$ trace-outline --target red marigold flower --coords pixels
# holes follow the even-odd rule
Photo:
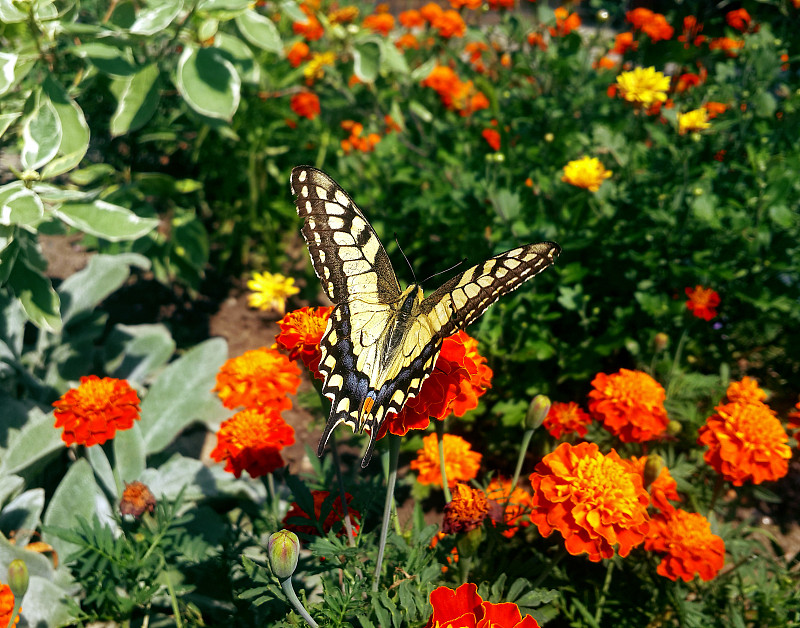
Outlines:
[[[283,527],[298,534],[303,534],[311,536],[326,534],[338,524],[339,528],[338,533],[343,534],[344,511],[340,494],[332,499],[330,491],[312,490],[314,513],[306,513],[297,502],[293,502],[282,523]],[[345,498],[347,505],[347,511],[352,519],[360,519],[360,513],[349,505],[354,497],[349,493],[345,493]],[[293,522],[297,519],[308,520],[307,524]],[[354,524],[354,533],[358,529]],[[325,516],[322,520],[324,510]]]
[[[7,626],[11,619],[14,608],[15,597],[9,585],[0,583],[0,626]],[[17,627],[20,617],[18,613],[12,625]]]
[[[575,433],[581,438],[585,436],[588,431],[588,426],[592,421],[591,416],[587,413],[575,402],[554,402],[551,406],[549,411],[544,421],[543,425],[554,438],[558,439],[568,434]]]
[[[278,409],[260,407],[245,409],[222,423],[217,433],[217,445],[209,456],[217,462],[226,461],[225,471],[233,473],[238,478],[245,469],[253,478],[262,476],[284,466],[284,462],[280,452],[285,447],[294,444],[294,429],[283,420]]]
[[[313,92],[300,92],[293,95],[290,102],[291,109],[299,116],[312,120],[319,115],[321,110],[319,98]]]
[[[679,502],[682,501],[677,491],[677,483],[671,475],[668,468],[662,463],[657,475],[652,481],[648,481],[647,470],[649,456],[643,456],[639,457],[632,457],[630,461],[636,470],[642,474],[643,484],[650,495],[651,503],[655,508],[664,512],[671,512],[675,509],[670,502],[670,500]]]
[[[277,350],[263,348],[248,351],[240,356],[227,360],[220,369],[216,379],[215,391],[226,408],[233,409],[242,406],[247,408],[268,407],[281,411],[291,407],[291,402],[287,396],[296,392],[300,382],[300,371],[296,364]]]
[[[701,78],[698,74],[692,73],[683,73],[678,77],[678,81],[675,85],[675,91],[678,93],[683,93],[689,88],[697,86],[701,84]]]
[[[706,518],[697,513],[690,513],[676,508],[672,513],[659,513],[652,518],[650,531],[645,542],[645,550],[664,554],[656,573],[675,581],[679,578],[687,582],[697,575],[704,581],[712,580],[724,565],[725,553],[725,546],[722,539],[711,532],[709,523]]]
[[[294,33],[299,34],[309,41],[318,41],[324,34],[324,29],[318,19],[313,13],[313,9],[309,9],[305,5],[301,5],[301,9],[306,13],[307,20],[303,22],[293,22],[293,29]]]
[[[125,487],[120,502],[120,514],[125,515],[131,515],[135,517],[141,517],[146,512],[152,513],[156,505],[156,500],[146,484],[139,481],[135,481],[131,483],[125,483]]]
[[[695,317],[708,321],[712,319],[717,315],[716,308],[720,303],[720,298],[718,293],[710,288],[705,288],[698,285],[694,288],[686,287],[685,292],[689,299],[686,303],[686,307],[692,312]]]
[[[494,129],[486,129],[481,132],[483,137],[494,151],[500,151],[501,140],[499,132]]]
[[[433,611],[425,628],[539,628],[538,624],[529,614],[522,618],[518,605],[511,603],[495,604],[484,600],[477,594],[477,586],[473,583],[466,583],[453,590],[443,585],[433,590],[430,596],[430,601]]]
[[[783,427],[771,409],[763,403],[744,402],[739,401],[717,406],[715,414],[708,418],[699,431],[698,443],[709,447],[704,456],[705,461],[725,479],[740,487],[746,481],[758,484],[764,481],[774,481],[786,475],[791,452],[787,444],[788,437]]]
[[[709,45],[709,50],[722,50],[729,57],[736,57],[738,50],[744,47],[744,40],[737,40],[726,37],[718,38],[712,39]]]
[[[62,439],[66,445],[81,444],[89,447],[95,444],[102,444],[114,437],[117,430],[125,430],[132,427],[134,421],[140,418],[140,401],[136,392],[127,381],[113,378],[100,378],[94,375],[81,377],[79,386],[68,391],[52,404],[54,408],[55,428],[63,428]]]
[[[552,37],[561,37],[566,36],[581,25],[581,20],[577,13],[570,14],[568,10],[564,7],[557,7],[554,12],[556,19],[556,23],[555,27],[549,27],[549,31]]]
[[[728,12],[725,17],[727,23],[733,28],[742,32],[746,32],[749,30],[751,22],[751,18],[748,12],[744,8],[740,8]]]
[[[297,67],[310,56],[310,48],[305,42],[299,41],[293,44],[287,52],[287,58],[293,67]]]
[[[674,33],[674,29],[668,24],[664,15],[657,13],[645,8],[641,7],[626,13],[626,19],[633,25],[635,29],[640,30],[649,36],[653,42],[670,39]]]
[[[544,39],[541,33],[536,32],[532,32],[527,35],[527,39],[528,43],[531,47],[538,47],[544,52],[547,48],[547,44]]]
[[[626,31],[616,35],[615,39],[615,43],[612,49],[612,52],[622,55],[630,51],[635,51],[638,47],[638,42],[635,40],[632,32]]]
[[[512,489],[510,479],[499,476],[494,476],[488,486],[486,492],[486,497],[500,505],[503,509],[502,520],[506,527],[502,532],[505,537],[510,538],[515,534],[520,526],[530,526],[531,495],[521,487],[517,486]]]
[[[394,26],[394,17],[389,13],[378,13],[367,16],[364,20],[363,25],[364,27],[382,35],[386,36],[390,33]]]
[[[678,41],[684,42],[684,48],[688,49],[691,43],[692,45],[699,46],[705,41],[705,37],[699,34],[703,28],[703,24],[698,22],[696,17],[690,15],[683,18],[683,29],[682,34],[678,37]]]
[[[287,313],[277,324],[281,330],[276,336],[276,343],[288,351],[290,360],[300,359],[317,379],[324,379],[318,370],[321,354],[319,345],[333,307],[307,307]]]
[[[382,426],[379,437],[388,431],[397,435],[404,435],[411,429],[424,429],[428,427],[431,418],[442,420],[451,414],[460,417],[477,406],[478,400],[491,386],[492,371],[486,364],[486,358],[478,353],[477,341],[462,331],[445,338],[434,369],[430,376],[425,380],[417,396],[409,399],[399,414],[389,416]]]
[[[452,500],[444,508],[444,515],[442,527],[442,531],[446,534],[466,533],[479,527],[490,512],[490,505],[484,492],[479,489],[475,489],[464,483],[458,482],[452,488]]]
[[[726,111],[728,107],[726,104],[718,102],[713,101],[709,101],[704,105],[707,115],[708,119],[712,119]]]
[[[587,553],[590,560],[596,562],[614,555],[616,545],[620,557],[626,557],[631,549],[643,541],[649,526],[648,506],[650,499],[643,487],[642,477],[629,462],[623,461],[613,449],[607,456],[600,453],[596,444],[584,442],[574,446],[564,442],[539,462],[530,478],[534,490],[531,519],[545,538],[556,529],[564,536],[566,550],[573,555]]]
[[[754,378],[746,376],[740,381],[730,383],[726,391],[726,396],[729,402],[734,403],[763,403],[767,398],[767,393],[759,387],[758,381]]]
[[[446,474],[449,485],[462,481],[469,481],[475,478],[479,469],[482,456],[479,452],[472,451],[470,443],[459,436],[450,434],[444,434],[443,441]],[[423,448],[417,451],[417,458],[411,461],[410,465],[411,469],[418,471],[417,481],[424,485],[430,485],[443,486],[442,479],[437,435],[433,433],[423,438]]]
[[[418,10],[411,9],[400,13],[398,17],[399,22],[405,27],[411,29],[409,28],[421,27],[425,25],[425,20]]]
[[[665,433],[669,420],[664,406],[665,392],[662,386],[646,373],[622,368],[619,372],[609,375],[600,372],[592,382],[593,389],[589,394],[589,411],[594,417],[603,422],[603,426],[623,442],[645,442],[659,437]]]

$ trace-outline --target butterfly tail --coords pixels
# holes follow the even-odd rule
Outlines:
[[[319,442],[317,452],[318,457],[322,457],[325,448],[335,428],[348,416],[347,413],[341,413],[338,415],[330,415]]]

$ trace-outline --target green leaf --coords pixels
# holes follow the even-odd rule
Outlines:
[[[124,482],[131,482],[139,479],[146,468],[145,445],[138,422],[135,422],[132,428],[117,433],[113,441],[113,447],[115,463],[115,470],[120,480]]]
[[[283,44],[276,25],[272,20],[250,9],[236,16],[235,21],[238,28],[242,35],[253,45],[267,51],[283,56]]]
[[[71,596],[71,592],[57,584],[59,579],[53,577],[45,578],[32,575],[25,596],[25,605],[23,611],[25,624],[29,626],[59,626],[72,625],[79,619],[70,612],[70,606],[67,602]],[[32,552],[27,551],[24,559],[27,565]]]
[[[69,225],[89,234],[115,242],[136,239],[145,235],[154,229],[158,224],[158,219],[140,217],[126,208],[100,200],[96,200],[91,203],[67,203],[53,211],[53,215],[59,218]]]
[[[0,96],[1,96],[10,90],[13,86],[15,82],[15,75],[14,70],[19,56],[15,53],[5,52],[0,52]]]
[[[56,156],[61,142],[62,132],[61,123],[49,98],[39,92],[34,97],[38,96],[37,101],[31,114],[27,116],[23,125],[23,143],[21,157],[22,166],[26,169],[37,170]]]
[[[62,317],[65,325],[82,312],[91,312],[108,296],[117,290],[126,281],[130,274],[130,266],[136,266],[143,269],[149,269],[149,261],[145,257],[131,253],[123,255],[110,255],[98,254],[91,257],[86,267],[63,281],[59,288],[62,304]]]
[[[183,7],[183,0],[150,0],[139,12],[134,23],[130,27],[129,31],[133,34],[148,36],[154,35],[166,29],[180,13]]]
[[[112,165],[101,163],[97,163],[78,170],[72,171],[69,176],[71,182],[84,187],[92,185],[115,171]]]
[[[257,85],[260,79],[260,66],[256,62],[251,48],[238,37],[230,34],[219,32],[215,38],[215,46],[222,56],[233,64],[237,71],[243,82],[249,83]]]
[[[381,53],[380,58],[382,69],[399,74],[404,76],[410,74],[410,68],[404,54],[388,39],[380,40],[381,46]],[[393,100],[392,104],[398,101]]]
[[[52,413],[46,415],[37,408],[28,411],[28,420],[13,440],[0,461],[0,478],[24,470],[47,457],[51,453],[64,447],[60,432],[54,428],[54,418]]]
[[[354,74],[361,80],[365,82],[374,82],[377,77],[381,59],[381,48],[375,41],[366,41],[354,46],[353,50],[354,66]]]
[[[137,70],[132,54],[129,48],[122,49],[117,47],[97,42],[92,42],[73,47],[69,50],[78,56],[87,60],[105,74],[118,77],[125,77],[134,74]]]
[[[143,384],[147,377],[167,363],[175,351],[175,342],[166,327],[160,324],[132,326],[117,324],[104,344],[105,371],[111,376]]]
[[[7,24],[23,22],[29,17],[26,12],[22,11],[10,0],[0,0],[0,22]]]
[[[45,498],[44,488],[36,488],[24,492],[7,503],[0,515],[0,529],[17,531],[14,539],[16,543],[24,547],[39,527],[41,514],[44,508]]]
[[[293,0],[281,0],[279,3],[279,7],[282,13],[284,13],[292,22],[306,22],[308,18],[307,17],[300,8],[298,4]]]
[[[36,193],[25,187],[21,181],[15,181],[0,188],[0,224],[7,225],[36,226],[44,216],[44,207],[42,201]]]
[[[43,84],[44,91],[49,98],[59,119],[62,132],[61,139],[56,158],[45,166],[42,172],[42,178],[53,177],[64,173],[76,167],[87,152],[90,138],[90,131],[82,110],[52,75],[48,75]]]
[[[16,112],[12,113],[8,113],[0,114],[0,139],[11,124],[22,115],[21,112]]]
[[[177,88],[189,106],[200,114],[216,119],[230,121],[239,106],[241,81],[232,64],[215,48],[203,48],[187,47],[182,54],[178,64],[176,79]]]
[[[92,446],[85,448],[86,457],[90,464],[94,473],[95,481],[100,481],[107,494],[118,497],[114,475],[112,468],[104,449],[101,445],[97,444]]]
[[[59,298],[50,281],[43,273],[31,266],[27,257],[18,256],[9,276],[9,285],[20,302],[28,319],[39,328],[54,333],[60,331],[62,325],[59,313]]]
[[[211,392],[215,385],[217,372],[227,357],[227,344],[222,338],[213,338],[196,346],[166,368],[150,389],[141,406],[141,427],[148,454],[157,452],[168,446],[183,429],[191,423],[224,416],[225,412],[220,403]]]
[[[113,137],[119,136],[140,128],[149,121],[156,110],[160,99],[159,70],[157,64],[150,64],[129,77],[113,80],[109,88],[117,99],[117,107],[110,121],[110,130]]]

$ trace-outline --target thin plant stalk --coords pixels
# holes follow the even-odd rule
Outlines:
[[[513,492],[517,485],[525,458],[534,430],[532,429],[526,429],[523,435],[523,439],[519,450],[518,457],[514,473],[510,487],[510,491]],[[509,494],[509,500],[510,498],[510,493]]]
[[[378,554],[372,588],[372,592],[377,592],[379,584],[385,548],[394,500],[394,491],[396,480],[400,446],[400,437],[391,433],[388,435],[389,441],[389,466],[387,476],[386,496],[380,537]]]
[[[318,625],[306,610],[294,591],[290,576],[281,582],[281,587],[289,601],[301,617],[305,620],[307,624],[313,628],[318,628]]]
[[[273,472],[266,473],[266,482],[271,504],[271,508],[273,516],[277,521],[279,518],[279,500],[277,494]]]
[[[330,448],[333,458],[334,466],[339,488],[342,507],[344,514],[344,522],[349,546],[353,547],[355,543],[353,532],[353,528],[349,512],[343,478],[341,471],[341,463],[335,436],[332,432],[329,440],[331,444]]]
[[[444,443],[444,421],[435,421],[435,426],[437,437],[439,453],[439,459],[442,482],[445,500],[447,504],[452,501],[452,496],[448,484],[445,464]]]
[[[608,592],[610,588],[612,579],[612,574],[614,567],[614,562],[609,560],[607,563],[606,573],[604,582],[598,602],[594,618],[596,625],[600,625]]]

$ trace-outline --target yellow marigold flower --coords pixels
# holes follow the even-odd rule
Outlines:
[[[324,75],[324,66],[331,66],[335,63],[336,57],[334,52],[329,51],[322,53],[317,53],[313,54],[304,68],[303,73],[306,79],[311,81],[321,79]]]
[[[572,185],[595,192],[598,190],[603,181],[611,176],[612,172],[606,169],[598,159],[585,156],[580,159],[571,161],[564,167],[564,173],[561,180]]]
[[[635,68],[631,71],[620,74],[617,78],[616,82],[622,95],[627,101],[645,105],[651,105],[657,101],[662,102],[666,101],[670,82],[670,78],[652,67],[648,68]]]
[[[710,122],[708,122],[708,116],[705,108],[700,108],[678,115],[679,134],[683,134],[690,132],[702,130],[711,127]]]
[[[278,273],[273,274],[268,272],[260,273],[254,271],[252,279],[248,280],[247,285],[248,289],[253,291],[248,297],[248,306],[264,310],[273,310],[283,315],[285,311],[285,302],[288,297],[298,293],[299,289],[294,284],[294,279],[286,277]]]
[[[599,452],[597,444],[584,442],[574,446],[564,442],[539,462],[530,478],[534,490],[531,519],[545,538],[557,529],[565,539],[565,548],[572,555],[587,553],[591,561],[598,562],[603,558],[611,558],[616,551],[621,557],[627,556],[632,548],[643,542],[649,529],[649,517],[647,509],[651,499],[643,487],[642,475],[629,462],[622,460],[614,450],[605,455]]]
[[[458,483],[453,486],[453,499],[445,507],[442,531],[447,534],[468,532],[480,526],[489,513],[490,506],[486,496],[482,490],[475,489],[464,483]]]
[[[246,408],[270,407],[280,411],[291,407],[291,402],[286,395],[296,393],[300,380],[300,368],[286,356],[276,350],[263,348],[248,351],[240,356],[227,360],[222,366],[217,376],[214,391],[217,392],[224,406],[231,409],[242,406]]]
[[[460,481],[470,481],[476,477],[482,457],[480,453],[472,451],[469,443],[459,436],[448,434],[443,436],[445,467],[449,487]],[[410,467],[419,472],[417,480],[424,485],[432,485],[442,486],[442,478],[440,468],[438,443],[436,433],[431,433],[423,439],[423,448],[418,450],[416,459],[411,461]]]
[[[726,391],[726,396],[730,402],[749,403],[763,403],[767,397],[767,393],[759,387],[757,380],[746,375],[740,382],[731,382]]]

